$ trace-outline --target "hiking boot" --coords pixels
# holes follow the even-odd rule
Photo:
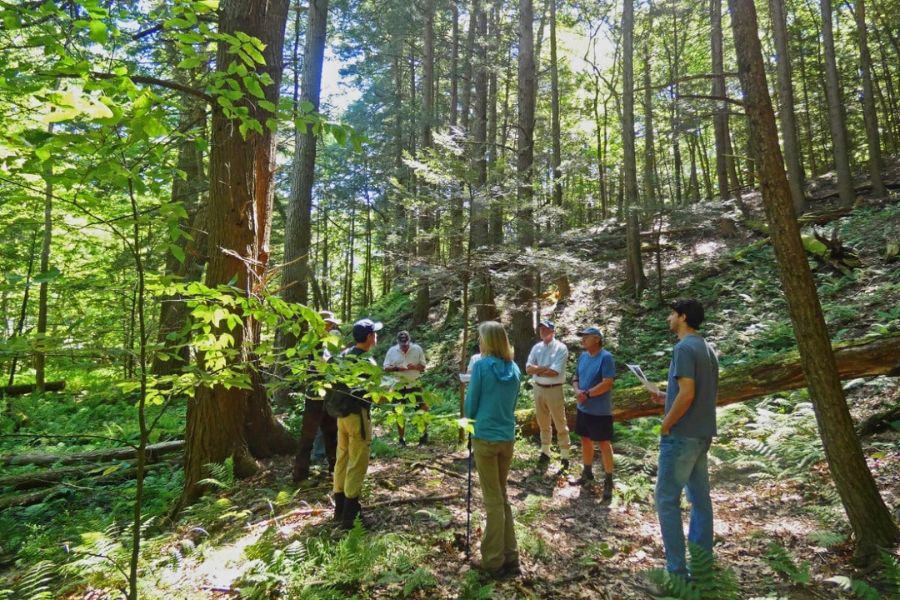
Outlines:
[[[360,503],[358,498],[354,498],[346,497],[344,504],[344,509],[342,517],[341,528],[346,531],[350,530],[354,527],[354,523],[357,517],[360,517],[361,524],[365,527],[362,516]]]
[[[568,459],[561,459],[560,463],[561,463],[560,469],[559,469],[557,473],[558,475],[562,475],[568,472],[570,467],[570,464]]]
[[[550,456],[542,452],[539,457],[537,463],[537,467],[540,469],[546,469],[550,462]]]
[[[498,580],[507,578],[509,575],[504,565],[499,568],[489,569],[485,567],[481,561],[476,560],[472,560],[471,565],[474,570],[479,572],[481,575],[486,576],[492,579]]]
[[[522,575],[522,572],[519,561],[516,558],[516,560],[504,563],[502,570],[505,577],[514,578]]]
[[[612,498],[614,486],[613,480],[613,476],[611,473],[607,473],[605,477],[604,482],[603,494],[602,496],[603,500],[609,500]]]
[[[583,470],[580,478],[575,482],[579,485],[585,486],[589,484],[594,481],[594,477],[591,465],[583,465]]]
[[[400,437],[398,440],[398,443],[400,447],[407,447],[407,443],[404,437]]]
[[[333,519],[333,521],[337,522],[341,522],[342,520],[345,507],[345,494],[342,492],[334,492],[334,503],[335,509]]]
[[[427,445],[429,441],[429,437],[427,431],[426,432],[422,434],[418,441],[418,446],[422,447],[423,446]]]

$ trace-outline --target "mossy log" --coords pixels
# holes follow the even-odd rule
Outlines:
[[[83,462],[96,462],[135,459],[137,452],[134,447],[105,449],[64,455],[36,454],[0,455],[0,465],[38,465],[69,464]],[[148,462],[152,462],[157,456],[182,450],[185,444],[184,440],[175,440],[149,445],[146,448]]]
[[[722,406],[788,390],[807,387],[800,363],[799,354],[794,351],[773,356],[761,362],[721,371],[717,405]],[[900,334],[892,335],[841,342],[833,346],[839,373],[842,380],[883,375],[900,376]],[[645,416],[662,414],[662,407],[651,402],[647,391],[641,386],[613,390],[614,420],[625,421]],[[517,411],[517,421],[523,436],[537,436],[539,432],[533,409]],[[570,429],[574,427],[575,403],[567,403],[567,413]]]

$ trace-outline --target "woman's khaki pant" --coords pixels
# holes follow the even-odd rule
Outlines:
[[[517,542],[515,536],[514,522],[507,494],[507,480],[513,453],[514,442],[492,442],[473,438],[473,450],[486,513],[486,523],[481,545],[482,567],[487,570],[495,570],[518,560]]]

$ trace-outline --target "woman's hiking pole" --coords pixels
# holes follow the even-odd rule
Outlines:
[[[471,509],[472,487],[472,465],[473,461],[472,448],[472,441],[471,432],[468,435],[468,472],[467,495],[467,509],[466,532],[466,560],[470,561],[470,546],[471,524]]]

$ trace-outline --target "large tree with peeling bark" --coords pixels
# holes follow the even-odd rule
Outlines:
[[[247,295],[258,294],[269,255],[269,241],[275,160],[275,135],[266,122],[274,116],[256,102],[249,102],[250,90],[240,103],[249,110],[249,117],[263,125],[259,131],[245,130],[219,108],[212,115],[209,205],[209,262],[205,285],[213,287],[230,282]],[[255,345],[259,339],[259,323],[245,315],[241,326],[232,331],[235,347],[239,349],[234,368],[247,370],[253,383],[253,390],[218,385],[199,387],[188,407],[185,460],[185,481],[180,506],[191,503],[201,496],[204,465],[232,458],[236,476],[251,474],[257,468],[253,458],[293,450],[294,440],[274,419],[259,375],[253,367]],[[224,0],[220,7],[220,33],[233,35],[242,33],[262,41],[264,64],[256,65],[257,74],[272,79],[263,89],[265,100],[277,105],[282,71],[282,52],[289,1]],[[228,74],[230,65],[242,59],[230,49],[227,41],[219,41],[216,63],[218,72]]]

